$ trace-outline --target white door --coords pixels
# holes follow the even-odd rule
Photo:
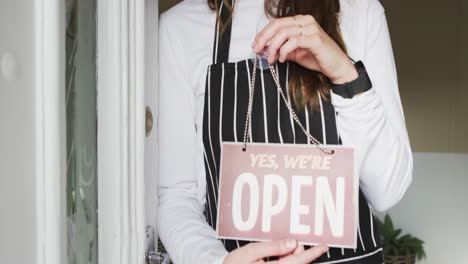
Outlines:
[[[151,109],[153,119],[157,116],[157,43],[158,0],[1,0],[0,5],[0,244],[0,263],[74,264],[85,263],[145,263],[145,254],[150,243],[146,239],[147,226],[154,228],[156,219],[157,149],[156,119],[145,140],[145,108]]]
[[[158,87],[158,0],[98,0],[98,7],[98,116],[99,122],[104,125],[99,126],[98,133],[99,184],[98,188],[99,202],[99,263],[144,263],[147,255],[158,264],[161,256],[157,254],[156,244],[157,238],[156,232],[158,159],[157,155],[158,137],[157,133]],[[115,201],[125,201],[120,204]]]
[[[0,235],[0,263],[11,264],[29,262],[40,264],[66,264],[65,211],[65,142],[65,107],[64,100],[65,94],[64,47],[65,43],[64,10],[64,1],[56,0],[0,0]]]
[[[146,136],[145,143],[145,154],[144,166],[145,180],[145,201],[146,225],[147,253],[157,252],[157,236],[156,227],[157,205],[158,204],[157,195],[158,161],[158,131],[157,127],[158,105],[158,23],[159,19],[158,4],[158,0],[145,0],[145,112],[145,126],[145,132]],[[159,257],[161,256],[148,255],[148,257]]]

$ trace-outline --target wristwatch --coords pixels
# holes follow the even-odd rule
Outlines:
[[[372,84],[362,61],[359,61],[354,64],[358,73],[358,78],[350,82],[342,84],[333,84],[331,88],[334,93],[344,98],[349,99],[353,98],[357,94],[370,90],[372,88]]]

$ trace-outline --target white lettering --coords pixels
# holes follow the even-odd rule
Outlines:
[[[290,227],[290,232],[293,234],[310,234],[310,225],[305,225],[300,223],[300,216],[303,215],[309,214],[309,206],[301,204],[301,186],[308,186],[312,185],[312,177],[308,176],[292,176],[291,204]]]
[[[333,200],[332,193],[327,177],[321,176],[316,179],[316,194],[315,217],[315,235],[319,236],[323,234],[324,218],[324,211],[326,210],[327,215],[332,234],[333,236],[338,237],[343,236],[344,228],[344,205],[345,183],[344,177],[337,177],[336,182],[336,194],[335,203]]]
[[[257,221],[259,204],[259,187],[258,183],[257,178],[254,174],[250,173],[242,173],[236,180],[234,185],[233,194],[232,216],[234,225],[238,230],[243,231],[251,230],[255,225]],[[242,217],[242,192],[244,186],[247,186],[250,191],[250,200],[249,213],[247,218],[248,219],[244,221]]]
[[[286,181],[281,176],[277,175],[265,175],[264,180],[263,206],[262,221],[262,232],[271,232],[271,222],[272,216],[280,213],[285,207],[287,203],[288,190]],[[278,197],[277,202],[273,205],[273,188],[276,188],[278,191]]]

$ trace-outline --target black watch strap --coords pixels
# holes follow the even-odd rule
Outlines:
[[[344,98],[348,99],[352,98],[357,94],[370,90],[372,88],[372,84],[362,61],[359,61],[354,64],[358,73],[358,78],[350,82],[342,84],[333,84],[331,88],[334,93]]]

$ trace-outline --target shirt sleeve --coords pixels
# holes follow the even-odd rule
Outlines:
[[[373,85],[372,89],[351,99],[345,99],[335,94],[331,94],[333,104],[337,112],[337,125],[343,144],[355,147],[360,175],[360,186],[372,207],[379,211],[387,210],[396,204],[402,197],[412,181],[413,163],[412,153],[407,132],[403,111],[398,89],[397,76],[389,32],[384,10],[379,1],[375,0],[370,0],[367,23],[366,46],[366,54],[363,60]]]
[[[207,223],[204,214],[204,201],[202,201],[197,180],[198,162],[203,162],[198,135],[195,128],[195,117],[194,94],[186,77],[187,72],[181,47],[181,39],[176,35],[170,35],[171,31],[164,15],[163,15],[160,22],[159,63],[159,84],[160,94],[159,105],[159,185],[158,196],[159,200],[158,221],[158,233],[173,262],[178,264],[191,263],[222,263],[227,252],[221,242],[216,237],[216,233]]]

